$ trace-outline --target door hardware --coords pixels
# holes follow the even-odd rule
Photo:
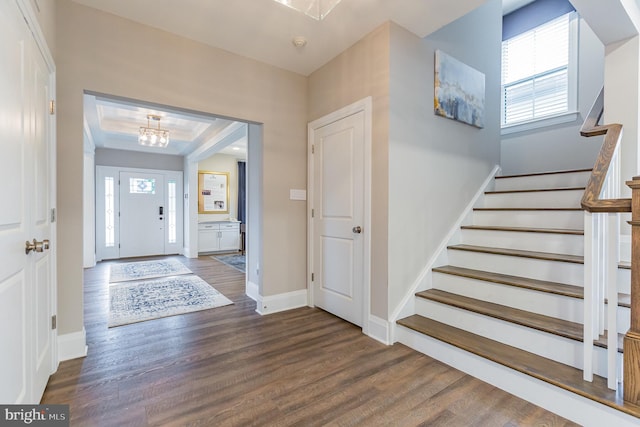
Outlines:
[[[33,242],[26,241],[25,244],[25,254],[29,255],[28,254],[33,251],[36,252],[43,252],[44,250],[48,250],[50,246],[50,241],[47,239],[43,239],[45,240],[38,242],[35,238],[31,241]]]

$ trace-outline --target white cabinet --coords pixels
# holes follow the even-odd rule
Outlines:
[[[198,252],[231,251],[238,251],[240,246],[239,222],[223,222],[207,222],[199,224],[198,248]]]

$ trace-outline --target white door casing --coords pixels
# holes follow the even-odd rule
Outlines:
[[[130,257],[154,255],[160,255],[165,253],[165,218],[166,210],[164,192],[164,176],[159,174],[135,172],[120,172],[120,257]]]
[[[310,159],[309,164],[309,247],[310,305],[315,305],[363,328],[363,332],[367,334],[370,309],[370,192],[370,97],[309,124]]]
[[[52,209],[55,204],[55,154],[54,121],[48,111],[49,101],[55,97],[53,63],[29,4],[22,1],[0,1],[0,25],[3,29],[3,35],[0,39],[0,53],[4,59],[0,72],[0,153],[0,186],[5,204],[0,211],[0,340],[2,347],[0,354],[0,403],[35,403],[39,402],[49,377],[57,365],[56,336],[51,324],[56,302],[55,257],[55,226],[52,221]],[[26,242],[38,241],[38,251],[26,251]]]

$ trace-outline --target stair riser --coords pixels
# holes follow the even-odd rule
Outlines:
[[[631,294],[631,269],[618,269],[617,272],[618,288],[618,292],[627,294]]]
[[[472,298],[557,318],[578,323],[583,323],[584,313],[583,299],[570,297],[490,282],[442,273],[433,272],[433,288]],[[630,326],[630,309],[623,307],[619,307],[617,313],[617,333],[626,333]]]
[[[625,307],[618,307],[617,314],[617,332],[621,334],[626,334],[630,327],[630,309]],[[605,323],[605,328],[608,329],[607,321]]]
[[[546,175],[528,176],[508,178],[500,178],[495,180],[495,191],[514,190],[537,189],[556,188],[579,187],[584,187],[589,179],[590,172],[576,172],[572,173],[552,174]]]
[[[575,298],[505,285],[447,274],[434,272],[433,277],[434,288],[456,294],[544,315],[554,317],[573,322],[582,323],[583,319],[583,300]]]
[[[523,193],[508,193],[486,194],[484,200],[484,207],[491,208],[579,208],[581,200],[585,190],[563,190],[561,191],[529,192]]]
[[[416,313],[435,320],[530,352],[577,368],[581,369],[583,361],[583,347],[581,342],[518,325],[424,299],[417,297],[416,306]],[[594,347],[594,374],[605,376],[606,370],[606,349]]]
[[[584,223],[584,213],[580,211],[482,211],[475,210],[473,213],[473,225],[497,226],[518,227],[541,228],[576,229],[583,229]]]
[[[520,232],[468,229],[461,229],[461,242],[468,245],[496,247],[523,250],[566,254],[582,256],[584,253],[584,237],[580,235]]]
[[[497,273],[505,274],[555,282],[578,286],[583,286],[583,265],[571,263],[563,262],[541,260],[512,256],[499,255],[448,249],[449,264],[461,267]]]

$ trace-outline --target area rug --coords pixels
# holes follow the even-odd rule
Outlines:
[[[225,255],[215,255],[210,257],[224,263],[242,272],[246,272],[246,260],[245,255],[237,254],[229,254]]]
[[[164,260],[158,260],[124,263],[114,264],[110,266],[110,276],[109,283],[121,282],[128,281],[180,275],[193,273],[192,271],[179,261],[174,259],[168,259]]]
[[[108,326],[112,327],[197,311],[233,304],[233,302],[196,275],[183,275],[143,281],[111,284],[109,288],[109,317]]]

